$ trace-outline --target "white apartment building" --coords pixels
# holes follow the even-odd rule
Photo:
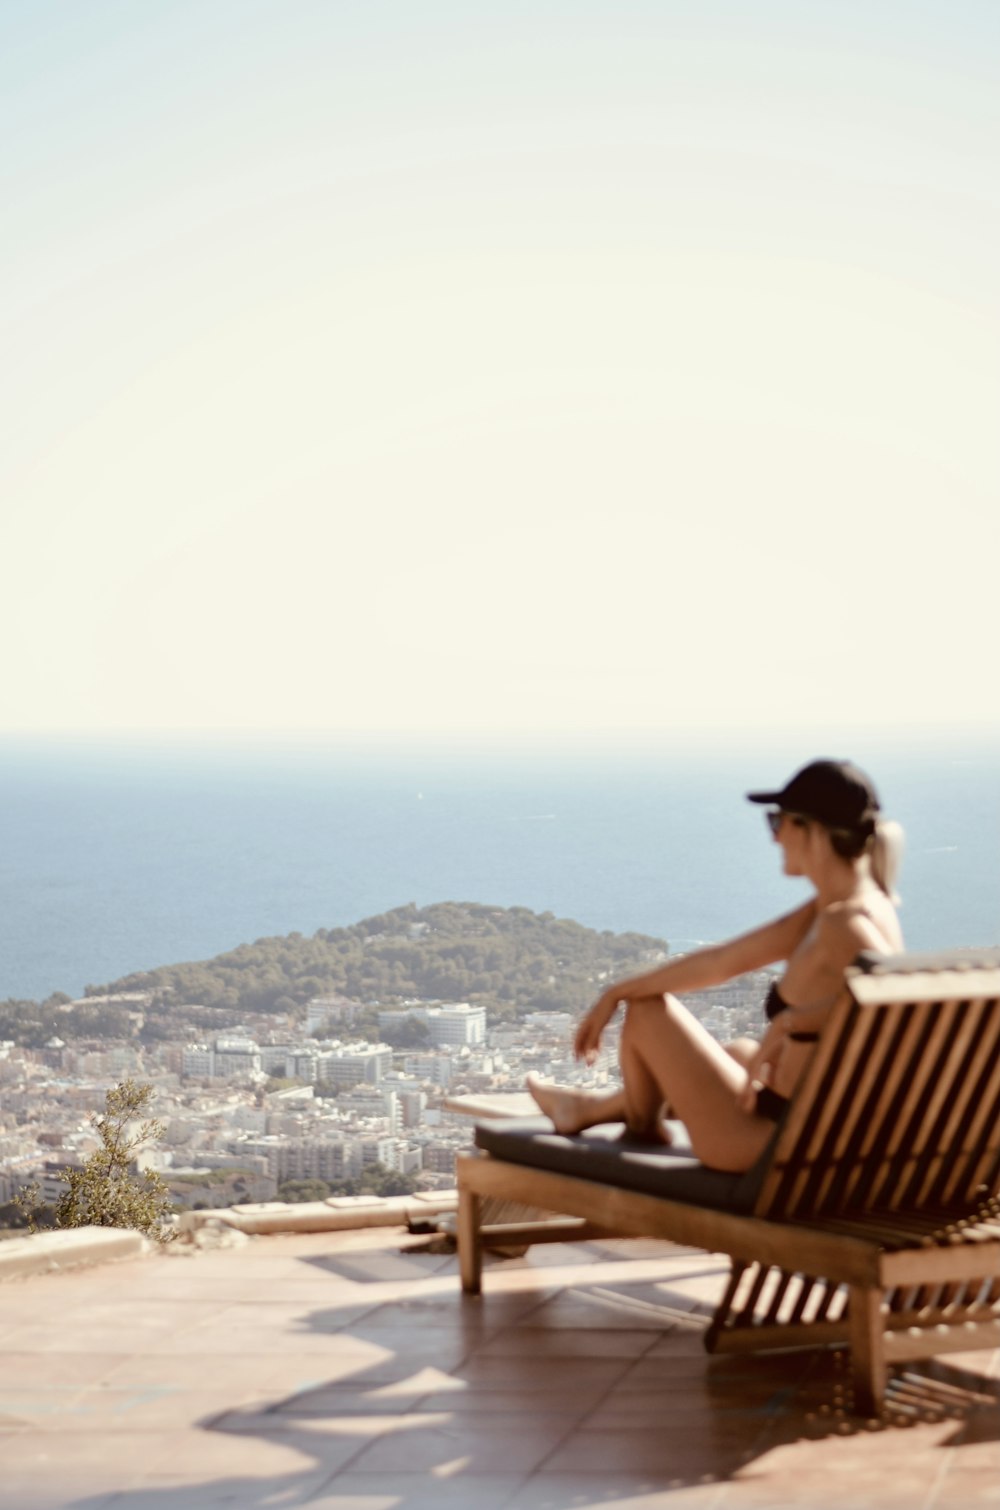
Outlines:
[[[356,1016],[360,1003],[338,996],[313,998],[307,1003],[306,1014],[306,1031],[308,1036],[316,1036],[317,1032],[333,1023],[351,1019]]]
[[[449,1055],[426,1052],[419,1052],[405,1055],[403,1063],[405,1073],[420,1080],[429,1082],[445,1089],[450,1085],[452,1076],[452,1062]]]
[[[399,1106],[402,1127],[416,1127],[421,1124],[427,1105],[427,1094],[417,1086],[406,1086],[401,1083],[394,1086]]]
[[[285,1072],[288,1077],[314,1083],[318,1077],[318,1070],[319,1056],[315,1050],[295,1050],[287,1056]]]
[[[276,1045],[261,1045],[259,1049],[262,1071],[269,1075],[277,1075],[283,1078],[288,1074],[288,1059],[295,1051],[292,1044],[278,1044]]]
[[[472,1046],[483,1044],[486,1038],[486,1012],[484,1006],[472,1006],[464,1003],[429,1009],[432,1015],[428,1024],[434,1046]]]
[[[117,1046],[104,1050],[88,1050],[80,1051],[68,1047],[63,1053],[63,1068],[73,1076],[108,1080],[117,1082],[142,1072],[142,1062],[139,1054],[134,1048]]]
[[[235,1153],[244,1148],[248,1154],[259,1154],[266,1158],[269,1172],[274,1175],[279,1184],[287,1180],[317,1178],[332,1182],[352,1177],[360,1172],[362,1157],[358,1140],[339,1137],[286,1139],[287,1138],[250,1139],[240,1146],[232,1145]]]
[[[214,1075],[214,1050],[205,1044],[193,1044],[185,1047],[182,1056],[181,1074],[185,1078],[195,1078],[199,1079],[210,1078]]]
[[[358,1139],[357,1145],[360,1151],[362,1167],[377,1163],[386,1168],[394,1167],[393,1161],[395,1157],[396,1140],[390,1137],[373,1137]]]
[[[455,1160],[458,1149],[450,1143],[435,1142],[425,1144],[422,1151],[424,1169],[443,1174],[454,1175]]]
[[[336,1104],[338,1112],[342,1115],[360,1118],[379,1118],[387,1121],[391,1132],[395,1133],[401,1125],[401,1119],[397,1094],[392,1091],[387,1091],[375,1088],[364,1089],[360,1088],[341,1094],[338,1098]]]
[[[539,1033],[548,1036],[568,1039],[571,1035],[574,1020],[570,1013],[557,1011],[527,1013],[523,1019],[523,1028],[532,1034]]]
[[[31,1154],[20,1154],[15,1161],[8,1162],[5,1168],[0,1169],[0,1203],[6,1203],[12,1200],[25,1186],[30,1185],[37,1175],[37,1150],[33,1150]]]
[[[181,1073],[184,1078],[246,1078],[261,1072],[261,1056],[259,1048],[253,1040],[246,1038],[218,1038],[213,1047],[203,1044],[194,1044],[186,1046],[182,1054]]]
[[[244,1078],[261,1072],[261,1058],[259,1048],[255,1041],[248,1038],[237,1038],[225,1039],[219,1038],[215,1044],[215,1075],[221,1078]]]
[[[404,1174],[419,1172],[423,1166],[423,1156],[422,1149],[401,1139],[381,1140],[381,1155],[378,1161],[383,1167]]]
[[[335,1087],[349,1087],[360,1084],[376,1085],[391,1070],[393,1051],[387,1044],[356,1043],[318,1054],[317,1079],[322,1083]]]
[[[427,1028],[431,1045],[435,1047],[474,1046],[486,1042],[486,1008],[465,1003],[456,1003],[437,1006],[416,1006],[411,1008],[379,1010],[378,1025],[380,1033],[409,1020],[416,1020]]]

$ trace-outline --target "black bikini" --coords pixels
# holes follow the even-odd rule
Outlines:
[[[772,983],[765,999],[765,1013],[769,1021],[773,1021],[782,1012],[795,1010],[782,997],[777,983]],[[819,1033],[815,1031],[791,1031],[787,1035],[792,1042],[807,1043],[817,1042],[819,1038]]]
[[[789,1104],[789,1098],[781,1095],[768,1086],[762,1086],[757,1091],[755,1107],[756,1114],[768,1120],[777,1122],[783,1115]],[[772,983],[765,999],[764,1008],[768,1020],[772,1021],[782,1012],[792,1010],[782,997],[777,983]],[[818,1031],[792,1031],[787,1035],[791,1041],[799,1043],[815,1043],[819,1037]]]
[[[755,1115],[774,1122],[779,1121],[790,1103],[790,1098],[781,1095],[768,1086],[762,1086],[757,1089],[754,1109]]]

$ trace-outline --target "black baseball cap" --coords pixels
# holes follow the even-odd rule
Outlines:
[[[872,781],[852,761],[821,759],[808,764],[796,773],[781,790],[747,793],[748,800],[773,806],[783,811],[814,819],[832,829],[852,830],[871,823],[881,806]]]

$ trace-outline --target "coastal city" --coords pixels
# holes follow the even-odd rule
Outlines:
[[[573,1060],[573,1014],[560,1011],[528,1011],[516,1020],[493,1021],[484,1005],[416,1000],[384,1007],[337,995],[316,997],[282,1023],[271,1013],[237,1014],[197,1041],[142,1041],[149,995],[134,992],[65,1002],[60,1009],[68,1029],[35,1049],[0,1041],[0,1206],[8,1207],[26,1187],[36,1186],[42,1207],[54,1205],[66,1187],[66,1171],[81,1167],[99,1145],[91,1120],[109,1087],[129,1079],[153,1087],[152,1113],[164,1130],[138,1157],[138,1167],[157,1171],[165,1183],[175,1212],[280,1200],[299,1201],[367,1190],[388,1194],[447,1189],[454,1184],[454,1157],[470,1144],[472,1128],[456,1099],[523,1091],[526,1074],[597,1088],[615,1083],[618,1030],[610,1028],[598,1059],[588,1067]],[[706,1027],[722,1041],[758,1029],[768,975],[762,971],[692,999]],[[128,1037],[69,1040],[74,1013],[103,1006],[116,1008],[128,1026]],[[377,1041],[359,1035],[358,1024],[375,1006]]]

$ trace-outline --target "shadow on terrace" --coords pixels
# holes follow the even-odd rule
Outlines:
[[[688,1506],[904,1506],[911,1510],[994,1502],[1000,1455],[1000,1400],[995,1353],[961,1355],[961,1366],[943,1360],[894,1374],[888,1416],[878,1424],[852,1418],[838,1354],[795,1354],[713,1359],[704,1354],[701,1335],[723,1279],[723,1261],[651,1242],[605,1242],[536,1249],[521,1258],[491,1260],[483,1299],[462,1298],[453,1256],[421,1250],[404,1232],[384,1230],[255,1240],[239,1253],[204,1253],[192,1262],[160,1258],[104,1269],[124,1314],[145,1296],[146,1333],[120,1334],[121,1349],[90,1391],[90,1427],[118,1446],[123,1478],[64,1498],[18,1499],[18,1510],[64,1505],[75,1510],[203,1510],[216,1506],[322,1506],[329,1510],[500,1510],[582,1510],[583,1506],[683,1510]],[[49,1441],[71,1468],[66,1431]]]

